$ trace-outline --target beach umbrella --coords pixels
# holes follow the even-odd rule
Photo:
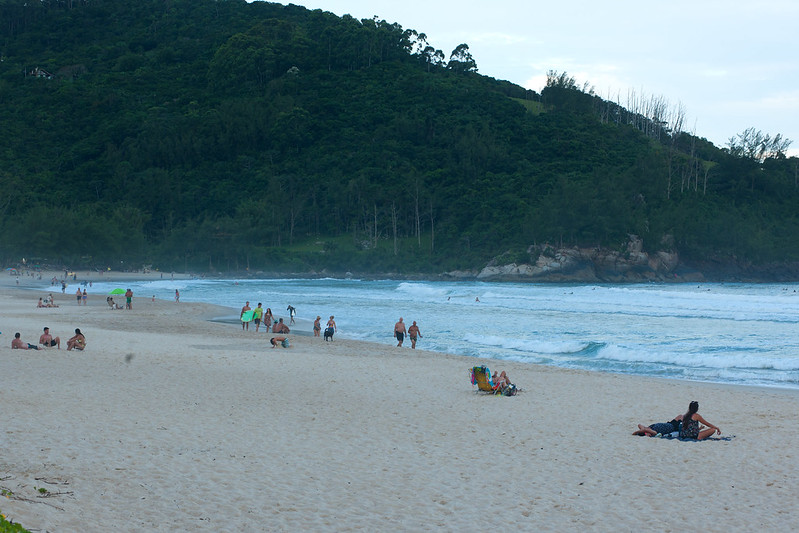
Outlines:
[[[125,292],[125,290],[120,288],[116,288],[109,292],[111,293],[108,294],[115,295],[124,294]]]

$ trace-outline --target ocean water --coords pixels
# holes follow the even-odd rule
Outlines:
[[[335,279],[217,280],[164,280],[130,283],[136,297],[173,299],[175,288],[180,290],[182,301],[208,302],[232,308],[229,318],[235,318],[247,299],[253,308],[259,302],[288,321],[287,305],[297,308],[298,328],[310,330],[311,321],[320,314],[323,326],[329,316],[335,314],[339,336],[394,345],[393,326],[400,316],[409,325],[416,320],[423,334],[417,347],[465,356],[464,367],[472,365],[471,356],[587,370],[723,383],[799,389],[799,284],[682,284],[576,285]],[[118,284],[95,283],[90,291],[93,295],[107,293]]]

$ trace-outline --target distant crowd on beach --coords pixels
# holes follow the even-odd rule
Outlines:
[[[269,307],[264,308],[260,301],[255,308],[250,308],[250,302],[246,301],[244,305],[241,309],[240,316],[242,331],[249,331],[249,326],[252,322],[255,326],[255,332],[258,332],[263,325],[265,333],[270,333],[270,329],[273,336],[269,339],[273,349],[279,346],[285,348],[290,348],[290,343],[288,335],[291,331],[290,325],[296,325],[296,308],[289,304],[286,310],[289,314],[289,324],[286,324],[283,317],[276,317],[271,308]],[[314,335],[318,336],[316,328],[317,328],[320,317],[317,316],[317,320],[314,324]],[[334,320],[332,315],[329,323]],[[334,328],[336,322],[332,322]]]

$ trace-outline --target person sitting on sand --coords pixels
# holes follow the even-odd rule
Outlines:
[[[282,335],[278,335],[270,339],[270,341],[272,348],[276,348],[279,342],[283,348],[289,348],[290,346],[288,338]]]
[[[67,350],[69,351],[73,349],[73,348],[80,351],[84,350],[86,345],[86,341],[85,337],[81,332],[79,328],[75,328],[75,335],[67,341]]]
[[[654,437],[660,435],[665,435],[679,431],[681,422],[683,418],[683,414],[679,414],[672,419],[671,421],[663,423],[654,423],[648,426],[644,426],[643,424],[638,424],[638,430],[632,433],[633,435]]]
[[[57,346],[58,349],[60,349],[60,337],[54,337],[50,334],[48,326],[43,328],[43,333],[40,337],[39,344],[43,345],[47,347]]]
[[[720,435],[721,431],[718,427],[708,422],[698,413],[699,405],[697,401],[690,402],[688,410],[683,417],[683,424],[679,434],[680,438],[703,440],[716,433]],[[701,427],[699,423],[703,424],[708,427]]]
[[[41,308],[45,307],[44,303],[42,298],[39,298],[37,306],[37,308]]]
[[[21,333],[17,332],[11,344],[11,349],[20,349],[25,350],[32,349],[39,350],[39,346],[28,343],[21,340]]]
[[[288,326],[283,322],[283,318],[280,318],[278,322],[274,325],[273,329],[273,333],[286,334],[290,333],[290,330]]]

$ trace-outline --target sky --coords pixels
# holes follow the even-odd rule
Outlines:
[[[565,72],[582,86],[586,81],[598,95],[626,106],[630,92],[639,97],[666,99],[670,110],[682,109],[685,117],[683,129],[724,148],[730,138],[751,127],[773,136],[777,134],[794,141],[788,153],[799,157],[799,2],[795,0],[670,0],[545,1],[531,0],[456,1],[444,0],[291,0],[293,4],[361,19],[377,18],[427,35],[428,44],[444,52],[446,60],[458,44],[467,44],[481,74],[509,81],[538,92],[545,86],[547,71]]]

